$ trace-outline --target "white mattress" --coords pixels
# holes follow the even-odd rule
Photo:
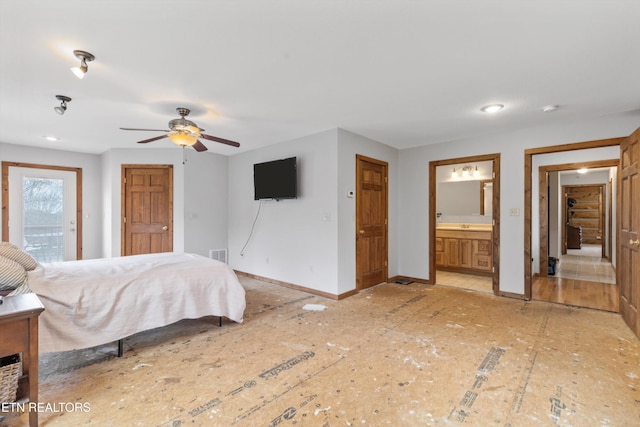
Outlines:
[[[241,323],[246,305],[245,292],[232,269],[225,264],[199,255],[182,253],[163,253],[102,259],[49,263],[42,264],[28,274],[29,287],[38,295],[45,308],[39,319],[39,351],[44,352],[64,351],[91,347],[120,339],[142,331],[167,325],[188,318],[198,318],[209,315],[222,316]]]

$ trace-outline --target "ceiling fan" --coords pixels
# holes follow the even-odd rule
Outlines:
[[[198,139],[200,138],[217,142],[235,147],[239,147],[240,143],[202,133],[205,129],[200,128],[193,122],[185,118],[190,114],[190,109],[182,107],[176,109],[181,118],[171,120],[168,124],[169,130],[129,128],[119,128],[122,130],[144,131],[163,132],[167,132],[167,134],[139,141],[137,143],[149,143],[167,137],[175,144],[184,147],[191,146],[198,152],[206,151],[207,147]]]

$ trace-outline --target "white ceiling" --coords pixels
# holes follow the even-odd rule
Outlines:
[[[212,152],[228,155],[338,127],[343,128],[400,149],[506,131],[558,121],[629,112],[640,109],[639,0],[421,0],[141,0],[129,1],[43,0],[0,0],[0,142],[100,153],[112,147],[142,147],[134,142],[162,133],[121,131],[120,127],[167,129],[167,121],[178,117],[174,108],[184,106],[193,109],[190,118],[210,134],[242,143],[239,149],[203,140]],[[97,56],[84,80],[77,79],[68,69],[79,64],[71,51],[83,49]],[[54,113],[57,93],[73,98],[64,117]],[[479,111],[483,105],[497,102],[506,105],[502,112],[491,115]],[[541,113],[542,106],[557,103],[561,108],[553,113]],[[155,147],[170,147],[168,139],[151,143]],[[61,141],[47,142],[43,135],[56,135]]]

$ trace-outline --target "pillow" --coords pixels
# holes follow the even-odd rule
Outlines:
[[[15,289],[11,291],[10,290],[8,295],[11,296],[25,294],[34,292],[29,288],[28,283],[28,277],[26,278],[22,284],[21,284]]]
[[[13,290],[25,282],[27,275],[27,273],[23,266],[17,262],[6,257],[0,256],[0,290]]]
[[[0,256],[3,256],[17,262],[24,267],[25,270],[29,271],[33,270],[38,266],[37,262],[31,255],[24,251],[20,249],[16,246],[8,242],[0,242]]]

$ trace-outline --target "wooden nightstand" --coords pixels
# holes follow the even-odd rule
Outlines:
[[[26,399],[36,404],[38,400],[38,317],[45,308],[36,295],[34,293],[5,297],[0,307],[0,353],[0,357],[18,353],[22,353],[23,374],[19,380],[17,396],[18,401]],[[29,426],[38,427],[38,412],[32,409],[29,413]]]

